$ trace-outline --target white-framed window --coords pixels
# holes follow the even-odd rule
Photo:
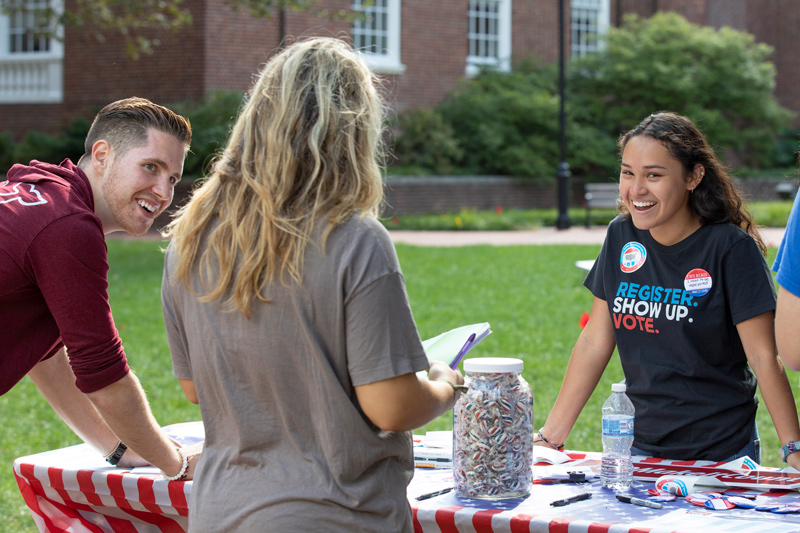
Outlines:
[[[47,14],[50,9],[59,14],[63,8],[63,0],[19,0],[8,14],[0,12],[0,103],[5,104],[28,103],[59,103],[63,101],[63,28],[59,27],[49,31],[47,26],[49,19]]]
[[[352,31],[353,48],[362,55],[369,66],[376,72],[387,74],[402,74],[405,70],[405,66],[401,63],[400,54],[401,0],[354,0],[352,8],[354,12],[363,16],[355,20]]]
[[[468,15],[468,40],[467,75],[473,75],[477,73],[480,67],[488,66],[506,71],[510,69],[511,47],[511,0],[469,0]]]
[[[601,45],[600,37],[607,32],[610,21],[610,11],[609,0],[571,0],[571,57],[580,57],[598,50]]]

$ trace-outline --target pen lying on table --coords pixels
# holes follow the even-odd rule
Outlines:
[[[453,490],[451,487],[437,491],[421,495],[414,498],[418,501],[433,498],[433,497],[445,494]]]
[[[661,503],[659,503],[647,500],[617,494],[616,497],[619,501],[626,503],[630,503],[635,505],[659,509],[663,507]]]
[[[564,506],[576,502],[585,500],[591,498],[591,493],[584,493],[576,496],[564,499],[551,502],[550,505],[555,507]]]

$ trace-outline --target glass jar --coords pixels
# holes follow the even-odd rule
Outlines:
[[[533,431],[533,400],[530,387],[521,375],[523,360],[510,358],[473,358],[464,361],[465,383],[469,389],[458,399],[453,412],[453,473],[456,495],[460,497],[495,500],[499,499],[522,498],[529,495],[532,481]]]

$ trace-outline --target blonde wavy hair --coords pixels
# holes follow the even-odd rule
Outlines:
[[[376,216],[384,195],[381,175],[383,106],[373,73],[345,42],[331,38],[316,38],[295,43],[272,58],[263,69],[245,101],[222,154],[216,160],[207,179],[165,229],[179,257],[171,281],[188,283],[194,263],[200,260],[200,278],[206,293],[198,296],[204,302],[218,299],[232,289],[225,301],[230,310],[240,309],[248,318],[255,299],[270,302],[263,289],[277,279],[287,285],[286,274],[298,284],[302,283],[303,257],[315,228],[323,221],[322,247],[333,228],[356,214]],[[200,253],[201,242],[207,233],[207,247]]]

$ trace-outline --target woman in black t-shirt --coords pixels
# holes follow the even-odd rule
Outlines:
[[[585,283],[595,296],[590,319],[574,347],[559,396],[535,443],[560,449],[617,347],[627,382],[628,393],[636,409],[633,453],[676,459],[731,460],[746,455],[760,462],[759,441],[755,421],[757,379],[790,465],[800,468],[800,454],[791,453],[800,437],[800,429],[791,389],[776,353],[774,331],[775,288],[763,255],[766,248],[744,207],[741,195],[701,132],[686,117],[664,112],[651,115],[620,139],[620,216],[610,223],[605,244]]]

